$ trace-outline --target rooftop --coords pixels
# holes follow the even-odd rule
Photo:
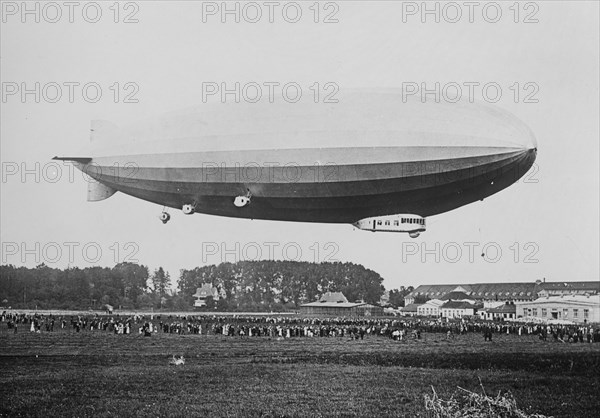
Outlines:
[[[415,312],[416,314],[418,306],[422,305],[420,304],[413,303],[413,304],[406,305],[406,306],[400,309],[404,312]]]
[[[348,301],[346,297],[340,292],[325,292],[321,297],[318,302],[319,303],[348,303]]]
[[[536,303],[534,304],[553,303],[573,303],[585,305],[590,305],[593,307],[600,309],[600,293],[595,295],[575,295],[553,296],[548,296],[539,298],[533,301],[517,303],[520,304],[529,304]]]
[[[217,293],[217,289],[210,284],[204,284],[199,289],[198,287],[196,292],[193,296],[193,297],[200,298],[205,298],[210,296],[214,297]]]
[[[453,300],[455,301],[460,300],[475,300],[474,298],[470,296],[466,293],[462,291],[452,291],[439,298],[441,300]]]
[[[507,303],[500,306],[493,308],[488,309],[487,312],[490,313],[501,313],[499,314],[506,313],[516,313],[516,305],[512,303]]]
[[[358,302],[354,303],[348,302],[347,298],[340,292],[325,292],[318,301],[303,304],[300,306],[307,307],[329,307],[346,308],[350,308],[365,305],[367,304],[363,302]]]
[[[444,309],[474,309],[475,307],[476,306],[468,302],[456,301],[449,301],[445,303],[439,308]]]
[[[600,292],[600,281],[583,281],[579,282],[542,282],[539,286],[544,290],[552,291],[553,290],[564,290],[566,289],[576,291],[584,291],[588,290],[594,292]]]
[[[314,302],[308,303],[300,305],[303,307],[326,307],[345,308],[349,308],[366,305],[368,304],[361,302],[354,303],[348,302],[325,302],[318,301]]]
[[[412,297],[422,296],[439,299],[451,292],[462,290],[470,296],[476,299],[528,299],[533,300],[538,297],[538,292],[545,290],[549,292],[567,289],[574,291],[588,291],[591,293],[600,293],[600,281],[549,282],[536,281],[538,282],[519,282],[487,283],[463,284],[450,284],[420,285],[407,296]]]

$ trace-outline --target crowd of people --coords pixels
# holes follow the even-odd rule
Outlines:
[[[600,326],[589,324],[571,325],[512,323],[462,319],[449,321],[434,318],[387,318],[353,317],[321,318],[292,316],[234,315],[133,315],[129,316],[97,314],[83,315],[59,315],[32,313],[21,313],[4,311],[0,317],[0,324],[6,324],[7,330],[17,333],[22,330],[35,333],[59,331],[82,332],[102,331],[117,334],[141,334],[147,336],[160,333],[167,334],[179,334],[216,335],[232,337],[259,337],[282,338],[313,337],[348,337],[352,339],[363,339],[370,336],[384,337],[401,341],[408,338],[421,339],[422,333],[444,333],[448,338],[471,333],[481,333],[486,341],[492,341],[494,334],[537,335],[541,341],[551,339],[562,342],[595,343],[600,342]]]

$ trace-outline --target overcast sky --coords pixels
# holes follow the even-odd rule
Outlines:
[[[453,8],[431,2],[427,6],[440,12],[422,15],[421,2],[362,2],[298,3],[302,14],[295,24],[297,7],[282,2],[274,8],[271,23],[268,6],[261,1],[250,7],[239,4],[240,22],[232,14],[221,16],[218,2],[122,2],[117,9],[109,2],[97,6],[84,1],[73,7],[27,3],[32,13],[23,13],[21,2],[2,2],[1,57],[2,96],[1,111],[1,220],[2,264],[35,266],[40,261],[54,267],[112,265],[119,261],[137,260],[153,269],[163,265],[176,279],[181,268],[248,259],[298,259],[306,261],[352,261],[382,274],[386,288],[421,284],[550,280],[599,280],[599,2],[558,2],[501,3],[500,9],[483,1],[472,10],[459,1]],[[427,231],[414,241],[404,234],[370,233],[345,225],[289,223],[224,218],[198,214],[188,217],[173,209],[171,221],[165,226],[157,219],[162,207],[118,193],[103,202],[86,203],[86,182],[79,173],[50,162],[52,156],[74,154],[88,142],[91,119],[106,119],[120,125],[202,103],[202,82],[233,83],[295,82],[305,86],[331,81],[341,88],[401,88],[409,83],[446,86],[450,83],[478,83],[473,99],[487,101],[481,86],[491,83],[503,89],[496,105],[513,113],[530,127],[538,140],[538,157],[534,169],[524,179],[488,199],[428,219]],[[33,92],[22,97],[22,88],[33,90],[39,82],[39,104]],[[255,18],[259,7],[263,18]],[[97,87],[103,95],[95,99]],[[63,96],[57,98],[57,84]]]

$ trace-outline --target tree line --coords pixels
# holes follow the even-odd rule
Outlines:
[[[196,290],[206,283],[216,288],[219,297],[215,299],[209,298],[205,310],[232,311],[277,311],[294,310],[304,303],[316,301],[325,292],[342,292],[351,303],[358,300],[377,305],[385,290],[382,284],[383,279],[378,273],[354,263],[331,262],[316,263],[308,262],[263,260],[259,261],[243,261],[198,267],[188,270],[182,269],[176,283],[178,291],[172,291],[171,276],[161,267],[150,273],[148,266],[132,263],[120,263],[112,267],[96,267],[56,269],[43,264],[33,268],[0,265],[0,306],[18,309],[104,309],[106,305],[126,309],[148,309],[189,310],[193,308]],[[411,291],[411,287],[389,291],[391,306],[402,306],[404,296]]]
[[[120,306],[130,308],[149,308],[159,304],[169,285],[169,275],[161,268],[150,274],[147,266],[130,263],[120,263],[111,268],[97,267],[57,269],[41,264],[33,268],[0,265],[0,304],[5,307],[35,309],[102,309],[104,305]]]

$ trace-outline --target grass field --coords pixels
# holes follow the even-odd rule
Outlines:
[[[0,336],[0,416],[231,416],[267,417],[346,416],[427,416],[423,395],[432,393],[432,385],[440,397],[447,398],[460,387],[481,393],[480,380],[488,394],[511,391],[520,409],[530,413],[569,417],[597,417],[600,410],[600,344],[565,344],[552,341],[543,342],[532,336],[494,335],[494,342],[484,342],[481,334],[466,334],[447,341],[444,334],[423,333],[423,339],[397,342],[381,337],[368,336],[363,341],[344,338],[301,338],[281,339],[162,334],[145,337],[137,334],[119,335],[101,331],[36,333],[22,332],[11,334],[3,323]],[[185,355],[186,365],[170,366],[169,360],[173,354]]]

